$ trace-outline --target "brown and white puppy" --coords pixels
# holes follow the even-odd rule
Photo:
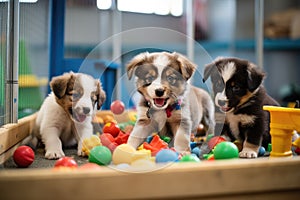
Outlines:
[[[184,154],[190,152],[190,136],[192,132],[196,132],[196,130],[201,123],[205,126],[205,130],[212,133],[214,130],[214,107],[213,102],[209,94],[204,90],[191,86],[188,81],[194,73],[196,66],[181,54],[164,52],[156,53],[147,53],[139,54],[131,60],[127,66],[127,73],[130,80],[134,74],[136,77],[136,84],[137,90],[142,96],[140,102],[137,106],[138,115],[136,124],[128,140],[128,144],[136,148],[144,141],[146,137],[157,131],[161,135],[167,135],[172,137],[174,145],[176,151]]]
[[[84,156],[82,149],[82,142],[84,138],[90,137],[93,133],[92,120],[95,104],[99,110],[106,98],[105,92],[102,89],[100,81],[86,74],[70,72],[53,78],[50,83],[52,91],[44,101],[37,115],[31,143],[33,146],[37,146],[38,139],[41,139],[46,148],[45,157],[48,159],[56,159],[64,156],[62,146],[69,146],[78,144],[78,156]]]
[[[213,62],[205,66],[204,81],[211,77],[212,84],[215,97],[214,98],[215,105],[219,108],[221,112],[225,113],[225,123],[221,134],[229,136],[233,142],[236,138],[241,141],[243,145],[243,148],[239,155],[241,158],[253,158],[257,157],[259,148],[262,144],[265,148],[270,143],[269,124],[269,113],[263,110],[263,105],[279,105],[273,98],[268,95],[262,85],[262,82],[265,75],[252,63],[246,60],[235,58],[218,58]]]

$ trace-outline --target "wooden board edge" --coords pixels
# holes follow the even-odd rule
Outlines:
[[[7,124],[1,127],[0,130],[0,165],[4,162],[11,156],[13,151],[9,151],[10,149],[14,147],[18,144],[32,132],[36,115],[37,114],[34,114],[20,119],[19,121],[18,119],[18,123],[11,124]]]
[[[73,200],[86,198],[91,199],[96,199],[100,197],[103,199],[133,199],[152,198],[156,199],[175,198],[209,197],[235,195],[247,193],[252,194],[270,193],[281,191],[300,191],[300,173],[298,169],[300,165],[300,158],[294,158],[290,159],[282,159],[274,160],[270,159],[262,160],[247,160],[223,161],[196,163],[176,163],[160,170],[146,173],[126,173],[107,168],[97,171],[85,171],[73,170],[53,171],[53,169],[43,170],[7,170],[0,171],[0,188],[7,192],[12,187],[19,192],[14,194],[8,193],[2,193],[7,198],[19,198],[24,197],[32,199],[39,193],[51,198],[68,198],[75,188],[80,187]],[[30,188],[25,186],[30,184]],[[53,191],[58,191],[54,195]]]

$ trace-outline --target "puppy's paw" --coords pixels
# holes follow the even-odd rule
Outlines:
[[[58,159],[65,156],[64,152],[61,150],[48,150],[47,152],[46,150],[45,157],[45,158],[50,159]]]
[[[242,151],[239,153],[239,157],[242,158],[256,158],[258,157],[258,153],[259,147],[260,146],[252,144],[246,141],[245,140]]]
[[[242,158],[257,158],[258,155],[256,151],[253,150],[248,148],[244,148],[239,154],[239,157]]]
[[[77,154],[79,156],[84,157],[88,155],[86,153],[81,150],[83,149],[78,149]]]

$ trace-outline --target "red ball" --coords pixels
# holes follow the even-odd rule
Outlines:
[[[125,108],[125,106],[123,102],[119,100],[116,100],[112,102],[110,108],[113,113],[119,115],[117,114],[122,114],[124,112]]]
[[[58,167],[65,167],[72,168],[76,168],[78,167],[77,162],[73,159],[75,158],[69,157],[65,156],[67,157],[63,157],[59,159],[56,161],[54,166],[55,168]]]
[[[97,170],[102,169],[99,165],[95,163],[89,163],[91,162],[87,163],[86,163],[78,167],[80,168],[77,169],[82,170]]]
[[[18,167],[22,167],[25,168],[29,166],[33,163],[35,156],[34,151],[28,146],[19,146],[15,151],[13,155],[14,162],[15,162]]]

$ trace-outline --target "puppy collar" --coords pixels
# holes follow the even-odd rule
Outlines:
[[[172,112],[175,108],[175,110],[180,110],[181,108],[182,101],[183,100],[179,99],[173,104],[168,106],[165,111],[168,118],[171,117],[172,113]]]

